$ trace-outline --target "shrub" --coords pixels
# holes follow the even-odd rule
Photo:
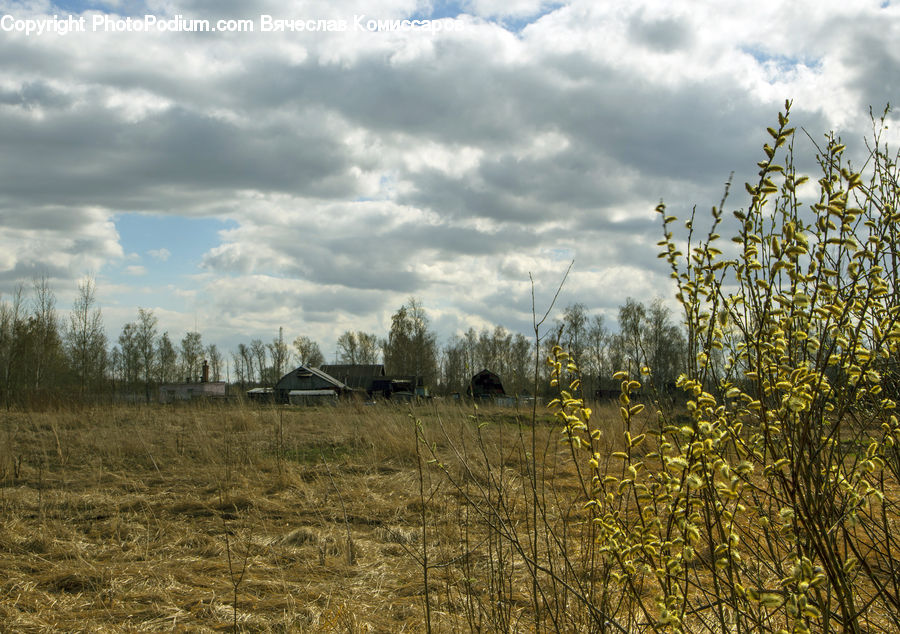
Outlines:
[[[558,347],[549,361],[556,384],[570,386],[552,403],[574,449],[589,452],[583,478],[604,561],[627,597],[606,616],[621,629],[663,631],[809,632],[810,631],[900,631],[900,538],[892,529],[900,520],[897,494],[900,477],[900,424],[896,415],[896,358],[900,337],[897,163],[880,141],[885,118],[873,119],[874,133],[867,162],[856,168],[844,156],[845,146],[832,134],[815,152],[821,174],[815,183],[794,172],[794,129],[789,126],[789,101],[763,149],[756,184],[746,184],[750,206],[734,213],[736,222],[732,244],[721,245],[724,201],[712,210],[711,229],[702,236],[691,214],[683,241],[672,230],[677,219],[660,206],[664,230],[661,255],[670,263],[688,334],[689,368],[677,384],[688,396],[686,415],[658,409],[645,431],[634,427],[644,405],[632,403],[629,395],[641,385],[639,378],[620,373],[623,450],[607,455],[600,451],[600,430],[592,427],[591,412],[577,396],[577,369]]]

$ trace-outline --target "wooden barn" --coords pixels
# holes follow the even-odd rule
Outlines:
[[[493,399],[506,396],[500,377],[496,374],[486,369],[484,369],[472,377],[470,384],[467,390],[469,396],[476,399]]]
[[[274,388],[275,400],[280,403],[307,403],[323,401],[328,402],[352,392],[349,386],[320,369],[301,365],[285,375],[277,382]]]

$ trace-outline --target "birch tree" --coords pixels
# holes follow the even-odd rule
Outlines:
[[[80,395],[83,397],[87,388],[92,385],[96,386],[102,379],[106,365],[106,336],[103,326],[101,311],[95,300],[95,282],[92,277],[87,277],[78,284],[79,293],[70,313],[68,328],[66,332],[66,346],[71,367],[77,377]]]

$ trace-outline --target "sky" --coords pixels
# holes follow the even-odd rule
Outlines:
[[[65,315],[82,278],[92,275],[110,339],[143,308],[151,308],[175,342],[191,329],[227,351],[254,338],[310,336],[329,357],[341,332],[358,329],[386,336],[392,314],[412,296],[421,300],[441,341],[467,329],[497,325],[528,334],[532,323],[532,278],[538,311],[545,309],[570,262],[575,261],[558,306],[580,301],[611,324],[628,297],[644,301],[673,297],[668,271],[657,255],[661,229],[654,209],[661,199],[679,217],[717,204],[731,172],[737,185],[749,180],[785,99],[793,99],[792,122],[818,140],[834,129],[852,151],[861,152],[870,129],[869,107],[880,113],[900,92],[900,5],[881,1],[575,0],[354,1],[114,0],[0,1],[0,297],[8,298],[16,283],[47,275]],[[813,169],[811,143],[803,134],[797,140],[801,168]],[[727,204],[731,210],[747,205],[737,186]],[[207,20],[215,32],[188,31],[194,20]],[[277,32],[267,28],[280,20],[304,28]],[[85,27],[63,34],[62,23]]]

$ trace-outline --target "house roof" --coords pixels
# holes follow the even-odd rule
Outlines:
[[[347,384],[350,388],[370,390],[374,381],[384,377],[384,366],[379,364],[359,364],[351,365],[322,365],[319,369],[340,380]]]
[[[282,387],[294,377],[309,377],[314,376],[340,390],[349,390],[350,388],[346,384],[318,368],[313,368],[305,365],[301,365],[283,376],[276,385],[276,388]]]
[[[321,365],[319,369],[333,376],[348,377],[363,377],[384,376],[384,365],[380,364],[339,364],[327,365]]]

